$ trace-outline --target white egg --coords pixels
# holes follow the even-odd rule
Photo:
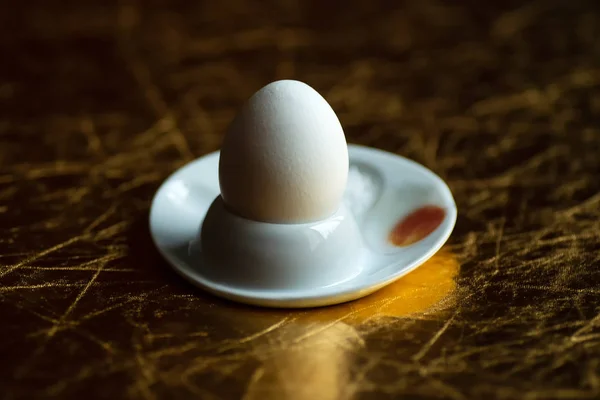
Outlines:
[[[278,223],[300,223],[320,220],[334,214],[340,207],[347,180],[349,164],[347,144],[342,127],[333,109],[319,93],[304,83],[292,80],[282,80],[268,84],[253,95],[243,107],[233,121],[226,134],[220,155],[219,176],[221,194],[225,203],[230,210],[246,218],[259,221]]]

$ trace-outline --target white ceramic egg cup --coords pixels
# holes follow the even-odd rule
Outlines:
[[[456,223],[457,211],[451,192],[443,180],[420,164],[385,151],[349,144],[350,172],[343,204],[337,214],[324,221],[288,226],[252,222],[229,214],[221,204],[218,177],[219,152],[211,153],[184,166],[169,177],[158,190],[153,200],[150,215],[150,231],[158,250],[177,272],[192,283],[216,295],[232,300],[260,306],[297,308],[332,305],[363,297],[389,284],[415,269],[436,253],[448,239]],[[406,247],[396,247],[386,239],[398,221],[419,207],[428,205],[438,206],[446,212],[438,227],[426,237]],[[203,251],[201,244],[222,244],[228,240],[242,244],[232,253]],[[269,254],[270,265],[263,270],[256,259],[265,260],[264,254]],[[211,238],[202,238],[206,229],[210,225]],[[310,253],[319,244],[324,251]],[[301,260],[309,260],[309,265],[301,265]],[[238,234],[251,239],[244,242]],[[347,218],[350,212],[355,218]]]

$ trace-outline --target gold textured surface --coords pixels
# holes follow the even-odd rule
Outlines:
[[[227,1],[61,2],[21,0],[0,6],[0,398],[14,400],[46,397],[72,399],[318,399],[429,398],[568,399],[600,397],[600,11],[596,1],[462,2],[424,1]],[[459,220],[448,245],[434,259],[389,288],[354,303],[316,310],[276,311],[239,306],[208,296],[179,279],[159,256],[150,241],[147,226],[149,203],[160,182],[181,165],[220,146],[225,128],[242,102],[267,82],[282,78],[301,79],[320,91],[338,113],[349,141],[402,154],[428,166],[448,181],[458,204]]]

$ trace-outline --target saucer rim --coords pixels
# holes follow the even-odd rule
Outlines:
[[[396,265],[391,273],[374,281],[365,280],[362,274],[343,282],[325,287],[308,290],[263,290],[242,289],[207,280],[199,271],[194,271],[191,264],[160,244],[158,235],[153,228],[153,213],[157,206],[156,202],[163,190],[185,170],[192,168],[197,164],[211,157],[216,157],[220,154],[219,150],[204,155],[180,167],[166,178],[156,191],[152,199],[148,221],[150,233],[153,243],[160,254],[175,272],[194,285],[216,296],[237,302],[251,305],[276,308],[306,308],[327,306],[351,301],[368,295],[390,284],[411,272],[423,264],[439,251],[448,240],[455,227],[457,216],[457,208],[450,189],[445,181],[431,170],[417,162],[396,154],[382,150],[361,145],[349,144],[348,149],[351,162],[353,157],[363,158],[364,154],[373,153],[391,160],[399,159],[419,169],[436,182],[436,186],[443,196],[447,214],[447,223],[437,242],[412,263]],[[196,238],[189,238],[191,242]]]

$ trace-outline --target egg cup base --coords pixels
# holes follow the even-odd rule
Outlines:
[[[361,235],[353,216],[343,205],[333,215],[320,221],[297,224],[278,224],[254,221],[238,216],[227,209],[221,196],[218,196],[211,205],[201,225],[197,239],[191,249],[198,261],[198,272],[208,279],[218,284],[248,290],[299,290],[316,289],[338,284],[351,279],[361,273],[360,251],[362,247]]]

